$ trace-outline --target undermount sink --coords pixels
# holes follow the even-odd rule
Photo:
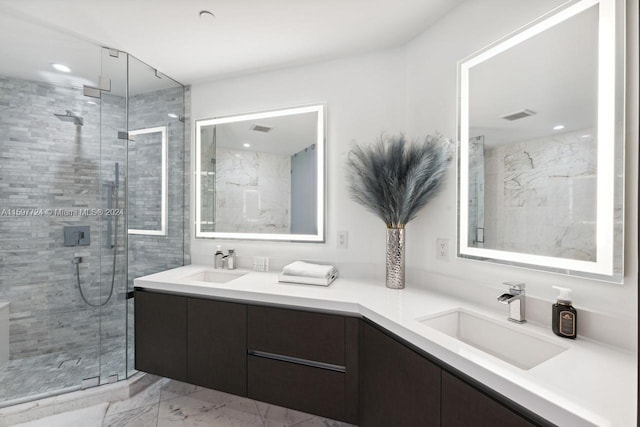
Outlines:
[[[501,324],[500,322],[463,309],[457,309],[425,318],[418,319],[420,323],[435,329],[460,341],[492,355],[521,369],[527,370],[565,351],[567,348],[530,334],[524,331],[518,331],[516,325]]]
[[[223,271],[213,270],[204,270],[184,277],[181,279],[188,281],[197,281],[202,282],[215,283],[219,284],[226,283],[243,276],[248,273],[242,272],[236,272],[224,270]]]

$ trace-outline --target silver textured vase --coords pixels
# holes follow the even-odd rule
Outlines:
[[[405,286],[405,259],[404,255],[405,239],[405,228],[387,228],[386,237],[386,287],[394,289],[403,289]]]

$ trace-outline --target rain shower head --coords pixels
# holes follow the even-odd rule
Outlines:
[[[73,122],[76,126],[83,126],[83,118],[75,115],[71,110],[66,110],[66,114],[54,114],[57,118],[63,121]]]

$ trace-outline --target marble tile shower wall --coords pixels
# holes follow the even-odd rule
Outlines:
[[[127,186],[128,198],[127,210],[128,228],[132,230],[158,231],[162,228],[162,178],[160,172],[162,168],[162,134],[159,130],[154,132],[135,135],[135,140],[129,141],[128,160]]]
[[[168,197],[167,234],[163,236],[149,235],[129,235],[129,270],[128,279],[129,287],[132,288],[134,278],[183,265],[185,263],[184,246],[185,213],[184,204],[185,196],[188,192],[185,187],[185,153],[188,151],[185,142],[184,123],[177,119],[168,117],[169,112],[179,115],[184,114],[184,88],[177,87],[136,95],[129,98],[129,130],[137,130],[154,127],[167,126],[168,159],[167,157]],[[157,151],[145,154],[147,161],[136,162],[136,176],[159,176],[158,166],[161,152]],[[153,200],[145,200],[146,204],[153,204]]]
[[[104,246],[106,234],[106,222],[103,217],[79,214],[79,209],[106,208],[106,188],[102,183],[114,180],[114,162],[124,165],[126,144],[117,139],[117,131],[125,127],[125,99],[104,94],[100,106],[88,104],[82,90],[11,78],[0,78],[0,199],[4,213],[0,220],[0,298],[11,302],[10,329],[10,358],[14,359],[64,350],[68,351],[96,345],[100,336],[113,338],[124,334],[123,304],[115,298],[103,309],[89,308],[81,299],[78,291],[72,257],[81,255],[80,273],[86,294],[93,303],[105,298],[110,284],[113,252]],[[63,230],[64,225],[89,225],[91,229],[91,246],[64,247]],[[116,284],[122,283],[126,269],[123,245],[124,218],[118,224],[118,246]],[[84,118],[84,127],[58,120],[53,114],[63,114],[68,109]],[[12,209],[44,210],[41,215]],[[124,191],[120,191],[119,204],[124,207]],[[58,210],[59,215],[51,215],[46,209]]]

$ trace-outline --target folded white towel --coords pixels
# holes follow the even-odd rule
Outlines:
[[[283,268],[282,273],[286,275],[307,277],[328,278],[334,276],[337,272],[334,266],[330,265],[322,265],[304,262],[302,261],[296,261]]]

